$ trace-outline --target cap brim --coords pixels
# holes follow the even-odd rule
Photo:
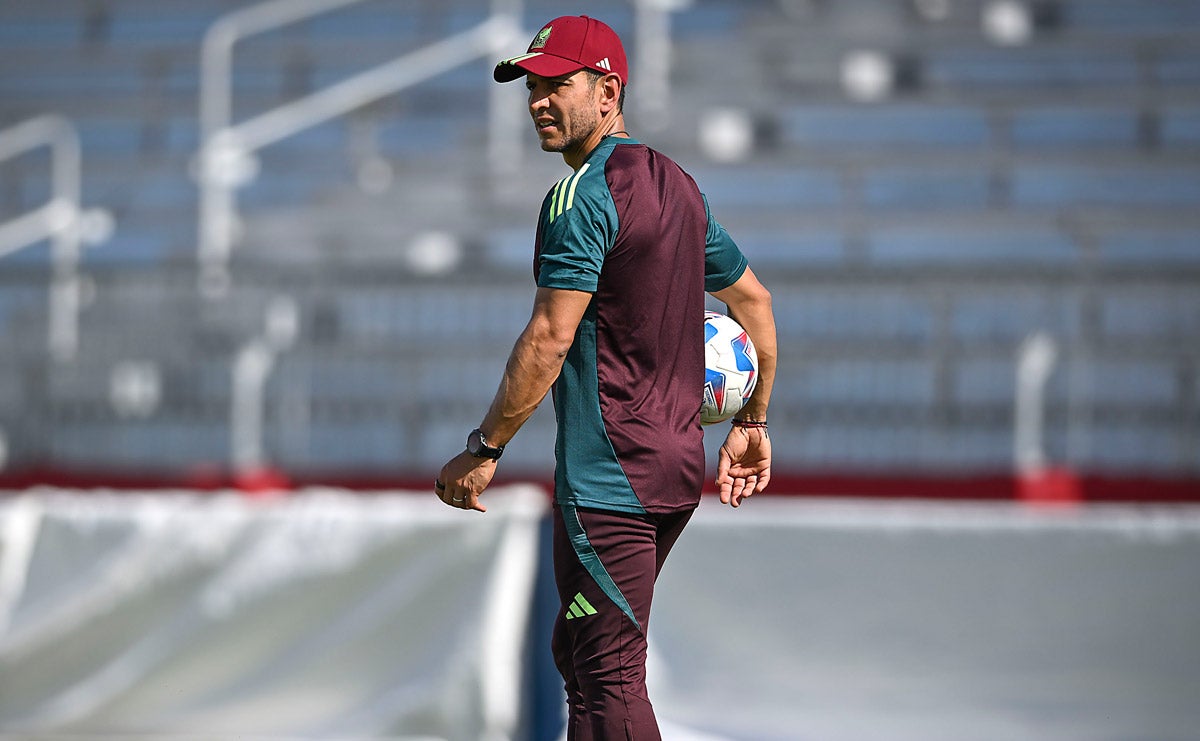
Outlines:
[[[577,61],[549,54],[535,52],[503,60],[496,65],[493,76],[495,81],[503,83],[513,81],[528,74],[533,74],[544,77],[560,77],[587,67]]]

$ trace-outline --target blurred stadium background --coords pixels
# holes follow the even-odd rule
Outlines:
[[[53,733],[543,738],[556,732],[552,676],[523,662],[517,710],[496,711],[483,658],[438,675],[429,659],[370,676],[394,690],[417,673],[480,713],[393,693],[372,712],[328,704],[295,726],[262,721],[322,691],[276,681],[310,642],[281,640],[277,676],[230,651],[224,693],[190,684],[192,715],[162,710],[164,698],[111,675],[162,681],[133,657],[148,630],[179,677],[201,670],[163,645],[257,645],[283,618],[209,596],[200,624],[247,608],[257,629],[228,635],[117,616],[129,589],[167,615],[237,558],[239,541],[274,532],[303,563],[314,516],[390,544],[320,566],[386,585],[391,624],[411,625],[402,588],[382,575],[412,566],[412,520],[509,554],[499,582],[529,566],[503,536],[542,521],[520,502],[485,532],[400,499],[311,494],[317,484],[361,490],[424,489],[483,413],[532,301],[531,250],[537,205],[565,166],[537,150],[522,111],[523,90],[490,82],[493,61],[521,49],[544,19],[583,11],[605,19],[626,39],[631,61],[630,130],[687,167],[774,294],[783,356],[771,413],[778,493],[809,496],[770,504],[780,521],[705,515],[665,583],[663,613],[687,624],[690,603],[733,619],[719,563],[697,569],[721,543],[794,562],[785,590],[757,576],[740,602],[809,618],[815,641],[773,654],[792,662],[740,679],[779,703],[742,708],[700,680],[723,670],[688,663],[722,645],[709,624],[663,638],[664,665],[693,668],[662,683],[662,706],[678,737],[764,738],[1195,738],[1200,724],[1200,583],[1196,574],[1200,454],[1200,2],[1177,0],[652,0],[595,5],[546,0],[293,0],[5,0],[0,3],[0,490],[0,526],[0,729],[24,738]],[[553,416],[542,408],[505,454],[505,480],[543,485],[551,478]],[[230,530],[162,573],[192,573],[196,583],[119,570],[169,553],[171,538],[214,520]],[[930,667],[917,697],[887,691],[921,657],[952,645],[962,665]],[[544,649],[545,584],[516,582],[513,604],[532,602],[530,657]],[[62,617],[93,591],[93,608],[122,626],[123,641]],[[297,490],[261,509],[226,492]],[[236,688],[275,691],[250,709],[230,710]],[[927,591],[877,580],[880,567],[919,576]],[[51,493],[46,487],[158,491],[158,496]],[[316,610],[289,635],[311,637],[335,619]],[[1031,513],[1009,500],[1093,504]],[[468,555],[444,579],[469,593]],[[305,570],[261,579],[298,590]],[[943,696],[950,686],[977,688],[976,701]],[[828,496],[872,497],[875,506],[830,502]],[[804,598],[813,588],[824,600],[821,615]],[[999,611],[979,585],[998,585]],[[877,624],[846,620],[875,610]]]

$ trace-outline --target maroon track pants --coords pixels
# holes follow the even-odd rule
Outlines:
[[[640,515],[558,506],[554,507],[553,553],[556,582],[562,606],[556,621],[552,641],[554,660],[564,679],[569,710],[567,741],[656,741],[661,738],[645,685],[647,648],[646,635],[655,581],[667,556],[692,514],[692,510],[660,515]]]

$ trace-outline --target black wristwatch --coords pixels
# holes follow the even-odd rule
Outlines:
[[[466,451],[471,455],[478,458],[486,458],[494,460],[498,460],[504,452],[504,446],[493,447],[489,445],[480,428],[475,428],[468,436],[466,443]]]

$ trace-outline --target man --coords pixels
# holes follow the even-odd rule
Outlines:
[[[554,573],[562,604],[552,641],[555,661],[565,680],[569,706],[568,739],[659,739],[659,732],[645,686],[646,634],[654,583],[665,558],[699,502],[704,469],[700,408],[704,375],[702,323],[706,290],[723,303],[748,332],[759,353],[760,373],[756,392],[734,420],[720,453],[717,479],[721,501],[736,507],[769,484],[771,455],[765,420],[775,371],[776,341],[770,294],[755,277],[737,247],[711,215],[693,180],[672,161],[628,136],[621,108],[629,70],[620,40],[610,27],[587,16],[564,16],[543,26],[525,54],[498,63],[493,75],[498,83],[525,77],[530,113],[543,150],[560,153],[574,172],[553,187],[542,205],[535,247],[536,295],[531,319],[514,346],[494,400],[479,427],[469,434],[466,450],[443,466],[434,487],[447,505],[485,512],[480,496],[491,481],[504,448],[552,387],[557,423],[554,524]]]

